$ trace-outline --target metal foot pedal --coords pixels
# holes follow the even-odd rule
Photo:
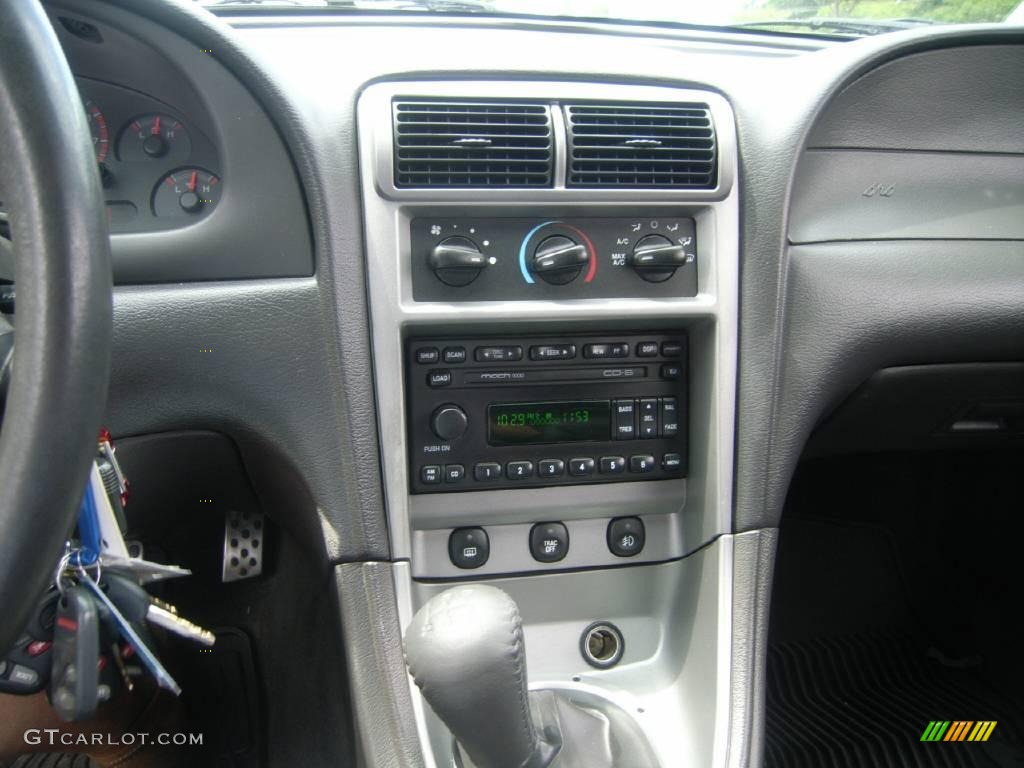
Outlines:
[[[225,583],[258,576],[262,571],[265,531],[263,513],[232,510],[226,513],[222,574],[222,579]]]

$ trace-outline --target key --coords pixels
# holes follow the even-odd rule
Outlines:
[[[208,647],[214,645],[216,637],[212,633],[178,615],[172,607],[152,597],[139,585],[127,577],[117,574],[106,574],[107,595],[121,610],[126,619],[134,624],[146,621],[187,639],[192,640]]]
[[[147,644],[143,641],[137,631],[108,596],[84,569],[78,569],[81,579],[80,583],[85,585],[98,600],[105,605],[111,615],[111,619],[121,635],[134,649],[140,660],[153,675],[159,686],[171,692],[176,696],[180,695],[181,689]]]
[[[60,602],[55,622],[51,680],[49,698],[57,714],[64,720],[70,722],[87,719],[94,715],[100,697],[98,665],[99,657],[99,623],[97,606],[88,589],[81,586],[73,586],[66,591]]]

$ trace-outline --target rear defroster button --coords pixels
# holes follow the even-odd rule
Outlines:
[[[454,529],[449,538],[449,553],[451,561],[455,566],[461,569],[472,569],[477,568],[485,564],[489,557],[489,538],[483,528],[476,527]]]

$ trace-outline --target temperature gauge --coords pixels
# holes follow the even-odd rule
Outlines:
[[[87,120],[96,156],[97,162],[102,163],[106,160],[109,152],[109,132],[106,118],[94,102],[88,98],[83,98],[83,104],[86,112]]]
[[[179,216],[196,215],[212,209],[220,199],[222,186],[218,177],[208,171],[197,168],[186,168],[174,172],[163,178],[157,186],[153,198],[154,213],[158,216]]]
[[[151,114],[138,117],[123,129],[118,145],[118,156],[122,161],[129,162],[163,158],[173,161],[187,159],[191,151],[191,139],[184,125],[173,117],[161,114]]]

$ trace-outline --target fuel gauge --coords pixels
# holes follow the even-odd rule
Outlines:
[[[196,215],[212,209],[220,199],[222,186],[218,177],[208,171],[198,168],[183,168],[164,177],[156,187],[153,197],[153,207],[155,215],[164,217]]]
[[[152,159],[165,158],[171,161],[181,161],[187,159],[191,151],[191,140],[188,132],[183,124],[173,117],[163,114],[151,114],[138,117],[127,125],[122,131],[118,146],[118,156],[124,162],[143,161]]]

